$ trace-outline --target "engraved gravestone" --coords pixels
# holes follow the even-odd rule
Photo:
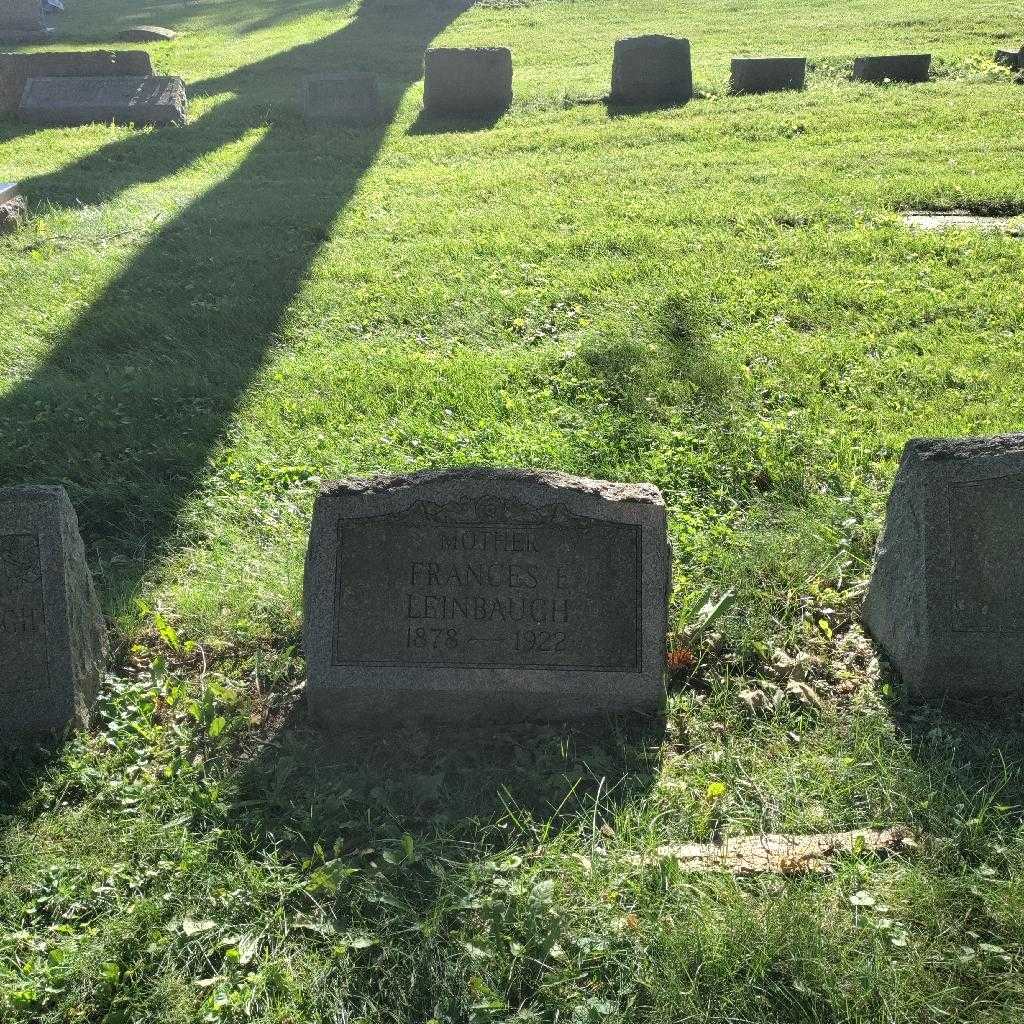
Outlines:
[[[56,732],[71,724],[84,724],[103,669],[106,636],[104,624],[86,562],[76,516],[65,491],[59,487],[29,486],[0,489],[0,736],[7,738],[26,733]]]
[[[986,438],[911,440],[905,448],[889,504],[886,527],[878,545],[864,616],[869,629],[915,695],[950,694],[968,697],[1017,693],[1024,690],[1024,475],[1024,433]]]
[[[456,48],[430,48],[424,54],[424,109],[429,116],[468,116],[502,112],[509,108],[513,100],[513,67],[511,50],[502,47]]]
[[[30,78],[26,84],[18,111],[19,121],[42,126],[77,126],[95,123],[141,126],[185,125],[187,118],[187,99],[183,80],[177,77],[153,76],[121,76],[117,77],[60,77]]]
[[[895,55],[862,57],[854,59],[853,80],[878,84],[889,83],[920,83],[928,81],[931,61],[931,54],[903,54]]]
[[[615,105],[657,105],[689,102],[693,95],[693,84],[690,42],[686,39],[655,34],[617,40],[614,46],[612,81],[609,102]]]
[[[507,717],[561,719],[625,710],[655,711],[662,701],[669,568],[664,501],[655,487],[588,480],[555,473],[489,469],[463,469],[340,482],[326,486],[317,499],[306,565],[304,636],[309,669],[308,698],[314,716],[328,723],[372,724],[404,719],[474,720]]]

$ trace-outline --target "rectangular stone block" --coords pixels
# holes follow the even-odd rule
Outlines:
[[[0,0],[0,43],[28,44],[45,42],[52,32],[46,23],[41,0]]]
[[[912,693],[921,696],[950,694],[984,699],[1024,691],[1024,477],[1024,433],[989,438],[912,440],[906,446],[888,506],[887,523],[877,548],[872,578],[865,606],[865,621],[872,635],[900,673]]]
[[[732,59],[730,91],[734,94],[762,94],[776,91],[801,90],[805,87],[806,71],[806,57],[744,57]]]
[[[900,55],[863,57],[855,59],[853,75],[854,80],[880,84],[885,82],[896,83],[920,83],[928,81],[930,68],[931,54],[910,54]]]
[[[328,484],[317,499],[306,565],[304,638],[308,667],[308,700],[313,716],[329,724],[378,725],[404,720],[568,719],[621,711],[655,712],[662,705],[669,576],[665,507],[656,487],[594,481],[552,473],[509,470],[463,469]]]
[[[183,82],[179,77],[148,77],[78,78],[33,78],[28,81],[18,111],[19,120],[41,126],[75,126],[93,123],[113,123],[121,125],[148,126],[184,125],[187,119],[187,101]]]
[[[0,53],[0,114],[15,114],[21,101],[27,81],[31,78],[137,76],[148,76],[153,74],[151,58],[147,51],[130,50],[126,51],[98,51],[35,53],[30,54],[12,53]]]
[[[304,116],[310,121],[322,123],[359,126],[379,123],[385,119],[377,77],[369,73],[349,72],[351,73],[308,76],[302,81],[300,100]]]
[[[1024,67],[1024,48],[1020,51],[1013,51],[997,50],[994,58],[995,62],[1013,69],[1019,69]]]
[[[612,104],[643,106],[689,102],[693,94],[693,86],[690,44],[688,40],[660,35],[648,35],[618,40],[614,47],[612,85],[609,100]]]
[[[424,110],[431,116],[467,116],[502,112],[512,104],[513,68],[511,50],[501,47],[490,48],[433,48],[426,51],[424,61]]]
[[[86,724],[89,709],[104,669],[106,631],[86,562],[75,513],[63,488],[27,486],[0,489],[0,735],[7,740],[22,734],[56,732],[72,724]]]

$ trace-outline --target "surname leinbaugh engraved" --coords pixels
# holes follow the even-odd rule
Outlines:
[[[1024,477],[1017,475],[954,483],[949,486],[950,539],[955,569],[952,598],[955,628],[962,631],[1007,632],[1024,627]]]
[[[33,534],[20,533],[0,535],[0,691],[44,686],[47,678],[47,661],[44,598],[38,536]]]
[[[558,668],[585,671],[641,671],[640,600],[641,531],[636,525],[570,516],[559,506],[532,508],[485,498],[443,506],[421,503],[400,514],[340,520],[333,660],[335,664],[448,665],[465,667]]]

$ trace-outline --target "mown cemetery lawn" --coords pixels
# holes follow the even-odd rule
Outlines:
[[[178,29],[176,41],[149,45],[158,72],[187,80],[188,127],[31,129],[0,120],[0,181],[21,181],[32,219],[0,243],[0,483],[62,482],[74,503],[117,649],[92,730],[62,744],[6,754],[0,779],[0,1021],[675,1024],[683,1022],[1014,1022],[1024,1007],[1024,852],[1021,708],[1007,702],[987,721],[934,705],[909,705],[857,625],[860,601],[898,457],[908,437],[1007,433],[1024,422],[1024,240],[1011,234],[908,230],[901,210],[957,210],[1014,217],[1024,213],[1024,90],[991,55],[1024,43],[1018,6],[1008,1],[484,0],[201,0],[67,0],[60,44],[96,48],[139,21]],[[312,503],[321,482],[343,476],[473,464],[538,467],[662,488],[674,551],[674,665],[666,725],[613,721],[575,729],[523,726],[333,738],[310,729],[302,706],[301,581]],[[798,863],[767,875],[686,871],[658,847],[754,833],[823,833],[901,825],[913,839],[887,858],[858,845],[820,871]],[[435,45],[509,45],[516,70],[513,108],[493,123],[422,119],[422,50]],[[691,39],[698,97],[686,105],[632,113],[605,105],[614,40],[655,31]],[[306,125],[296,104],[302,75],[343,69],[381,76],[387,124],[359,131]],[[729,57],[743,53],[809,56],[806,92],[729,97]],[[850,82],[857,55],[932,51],[934,80],[914,87]]]

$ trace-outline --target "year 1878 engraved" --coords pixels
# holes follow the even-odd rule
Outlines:
[[[522,525],[464,522],[453,524],[419,521],[414,515],[398,515],[340,521],[333,651],[334,664],[431,665],[474,667],[568,668],[583,671],[640,671],[640,528],[628,524],[576,518]]]

